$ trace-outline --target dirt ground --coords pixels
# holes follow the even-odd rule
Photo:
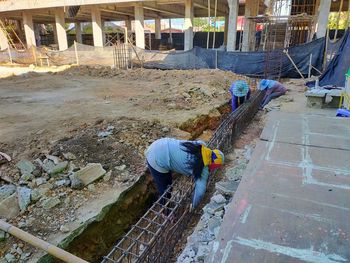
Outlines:
[[[222,107],[226,105],[230,97],[228,90],[231,82],[241,77],[232,73],[218,70],[205,70],[169,71],[137,69],[131,71],[113,70],[109,68],[78,67],[59,72],[39,73],[20,70],[21,75],[4,78],[0,83],[0,151],[9,154],[13,160],[9,163],[0,165],[0,186],[10,183],[15,185],[45,192],[43,197],[35,203],[31,203],[27,209],[9,222],[44,239],[56,244],[71,231],[99,212],[103,206],[116,200],[121,192],[134,183],[145,170],[144,151],[150,143],[161,137],[168,136],[187,138],[194,137],[189,133],[179,129],[185,122],[184,129],[191,132],[191,125],[201,127],[208,135],[220,120]],[[110,176],[82,189],[71,189],[68,184],[69,173],[85,166],[88,163],[100,163]],[[9,238],[9,242],[0,244],[0,254],[10,252],[18,258],[34,251],[17,240]],[[50,158],[57,159],[59,163],[68,162],[67,168],[55,177],[50,175],[37,164]],[[22,160],[27,160],[35,164],[35,177],[25,182],[15,164]],[[52,208],[43,210],[45,202],[59,199],[60,204]],[[101,138],[98,134],[106,131],[113,126],[113,133]],[[21,247],[22,255],[16,252],[17,246]],[[39,186],[38,179],[46,183]],[[67,152],[74,157],[66,157]]]
[[[223,108],[231,98],[228,89],[233,81],[242,77],[229,72],[217,70],[175,70],[169,71],[138,69],[130,71],[114,70],[109,68],[75,67],[66,70],[47,73],[24,72],[18,76],[12,76],[2,79],[0,83],[0,151],[9,154],[12,158],[11,163],[0,165],[0,185],[11,183],[19,187],[21,175],[15,164],[24,159],[37,163],[43,162],[49,158],[58,158],[59,162],[69,162],[67,169],[54,178],[37,166],[35,178],[23,185],[32,189],[39,187],[34,183],[38,179],[45,179],[45,196],[35,203],[31,203],[26,211],[9,221],[17,226],[55,244],[67,236],[66,228],[72,230],[98,213],[106,203],[115,201],[121,192],[134,183],[145,170],[144,151],[150,143],[161,137],[170,136],[181,138],[198,137],[203,130],[201,137],[209,139],[224,112]],[[235,148],[241,148],[259,136],[267,111],[281,109],[285,111],[316,112],[316,110],[306,108],[306,100],[304,96],[304,86],[301,81],[289,80],[284,83],[289,90],[287,95],[273,101],[265,111],[260,112],[255,120],[236,143]],[[99,163],[110,175],[84,189],[72,189],[67,185],[56,186],[58,182],[66,182],[70,172],[85,166],[88,163]],[[8,243],[0,245],[0,255],[11,251],[18,257],[22,256],[15,251],[19,245],[23,252],[34,253],[21,242],[10,238]],[[43,202],[53,198],[60,199],[60,204],[50,209],[43,209]],[[113,126],[112,133],[100,138],[99,133],[108,131]],[[254,81],[249,81],[252,87],[256,87]],[[73,156],[67,158],[67,152]]]

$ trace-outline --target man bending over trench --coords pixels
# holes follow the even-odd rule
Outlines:
[[[259,89],[262,90],[266,90],[266,92],[264,97],[259,108],[262,109],[273,99],[281,96],[285,94],[287,90],[286,89],[282,84],[277,81],[273,80],[264,79],[260,81],[259,85]]]
[[[192,208],[195,209],[199,204],[205,193],[207,181],[209,176],[209,172],[214,170],[222,166],[224,161],[224,155],[220,150],[216,149],[212,150],[207,147],[203,141],[191,141],[179,140],[172,138],[163,138],[157,140],[151,144],[145,153],[149,169],[157,187],[160,197],[172,183],[172,171],[189,177],[193,177],[195,181],[195,187],[192,204]]]

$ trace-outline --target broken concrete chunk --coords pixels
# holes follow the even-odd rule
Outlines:
[[[66,233],[70,231],[71,230],[67,227],[63,225],[61,225],[60,230],[61,232]]]
[[[25,174],[26,173],[30,174],[35,170],[35,166],[29,161],[25,160],[22,160],[16,164],[16,166],[21,172],[21,174]]]
[[[217,228],[220,228],[221,222],[221,220],[220,219],[216,217],[213,217],[209,220],[208,225],[208,229],[209,233],[213,235],[215,234],[215,230],[217,230]]]
[[[0,203],[0,218],[12,219],[13,218],[17,216],[20,212],[19,206],[18,204],[17,195],[18,194],[14,193],[13,194],[2,201]]]
[[[27,182],[33,179],[34,177],[35,176],[30,173],[23,173],[21,177],[20,176],[20,181],[25,182]]]
[[[46,158],[50,160],[56,165],[60,162],[60,160],[57,156],[51,155],[46,155]]]
[[[217,212],[223,209],[225,204],[225,203],[218,204],[214,202],[212,202],[208,204],[204,207],[203,206],[203,211],[212,215],[214,215],[216,211]]]
[[[76,178],[80,180],[84,185],[85,186],[95,181],[103,176],[106,172],[102,167],[102,165],[98,163],[89,163],[83,168],[75,173]]]
[[[45,159],[42,163],[41,161],[41,165],[45,172],[50,173],[48,172],[52,170],[55,165],[54,162],[48,159]]]
[[[47,199],[43,201],[42,206],[44,209],[48,210],[56,206],[61,202],[59,198],[59,197],[55,196],[57,197],[52,197]]]
[[[112,171],[109,171],[104,175],[103,180],[104,182],[108,182],[109,181],[111,177]]]
[[[12,195],[16,190],[16,186],[15,185],[7,184],[9,185],[4,185],[0,187],[0,202]]]
[[[15,256],[13,254],[9,253],[8,252],[5,256],[5,260],[10,263],[12,262],[16,262],[17,261]]]
[[[61,173],[67,168],[68,164],[68,162],[66,161],[62,162],[61,162],[56,165],[53,166],[48,172],[48,174],[52,176],[53,175],[60,173]]]
[[[225,197],[221,194],[216,194],[218,195],[214,195],[211,199],[213,201],[217,203],[218,204],[226,203],[226,201]]]
[[[113,132],[111,131],[102,131],[97,133],[98,137],[103,138],[110,136]]]
[[[126,169],[126,165],[124,163],[123,165],[117,166],[114,168],[119,171],[124,171]]]
[[[228,195],[232,196],[238,188],[239,182],[235,181],[222,181],[217,183],[216,183],[215,187],[221,194]]]
[[[56,181],[55,184],[56,187],[67,186],[69,186],[71,183],[69,179],[63,179]]]
[[[0,242],[2,242],[6,240],[6,232],[1,230],[0,231]]]
[[[42,196],[42,194],[39,189],[34,189],[31,194],[31,200],[34,202],[38,201]]]
[[[84,187],[84,183],[77,177],[75,173],[71,173],[69,176],[69,178],[71,182],[71,188],[76,189],[82,189]]]
[[[42,177],[38,178],[35,180],[36,185],[39,186],[45,183],[46,183],[46,179]]]
[[[198,250],[196,257],[197,261],[201,262],[205,262],[204,261],[209,254],[209,250],[208,246],[203,245],[199,245]]]
[[[76,158],[76,157],[73,153],[69,152],[65,153],[63,153],[64,158],[67,160],[75,160]]]
[[[26,187],[18,187],[17,189],[18,201],[19,207],[21,212],[27,211],[26,210],[30,203],[31,199],[31,192],[32,190]]]

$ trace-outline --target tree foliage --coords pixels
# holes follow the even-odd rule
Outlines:
[[[339,16],[339,20],[338,29],[346,29],[349,25],[349,13],[347,12],[339,12],[341,13],[335,12],[333,12],[329,14],[328,27],[330,29],[337,29],[337,22]]]

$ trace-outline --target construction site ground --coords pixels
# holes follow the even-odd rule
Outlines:
[[[104,207],[115,203],[121,193],[132,186],[145,171],[145,164],[143,152],[152,141],[165,136],[172,136],[185,139],[196,138],[208,140],[220,121],[230,109],[228,102],[230,98],[228,88],[233,81],[241,77],[232,73],[218,70],[175,70],[169,71],[138,69],[127,71],[118,70],[102,67],[75,67],[58,69],[48,73],[28,72],[24,68],[19,76],[11,76],[1,80],[0,87],[0,150],[12,156],[12,161],[0,166],[1,185],[10,183],[27,187],[32,189],[44,188],[43,195],[38,201],[29,204],[25,211],[9,221],[20,228],[55,244],[67,239],[72,231],[90,223],[99,216]],[[242,147],[257,137],[265,118],[266,111],[281,110],[288,112],[318,112],[318,110],[307,108],[303,82],[299,80],[285,80],[285,85],[289,90],[287,95],[271,102],[264,111],[259,113],[258,123],[252,124],[235,146]],[[46,161],[56,157],[59,163],[67,161],[68,165],[63,172],[54,177],[42,170],[31,179],[23,184],[21,173],[15,165],[22,160],[27,160],[35,164],[37,160]],[[68,174],[78,168],[82,168],[89,163],[99,163],[106,172],[103,178],[81,189],[72,189],[69,185]],[[11,250],[16,257],[34,261],[39,257],[27,244],[9,237],[1,245],[1,257]],[[51,199],[58,200],[54,207],[44,208]],[[37,179],[43,179],[45,183],[37,186]],[[325,110],[326,114],[334,114],[333,110]],[[85,258],[96,262],[98,258]],[[250,81],[251,86],[255,87],[255,81]],[[142,192],[136,196],[141,200]],[[86,256],[80,246],[82,252],[79,256]]]
[[[218,70],[205,70],[169,71],[138,69],[130,71],[117,70],[103,67],[54,68],[51,73],[24,68],[6,68],[4,77],[0,84],[0,150],[11,156],[12,160],[0,166],[1,185],[11,184],[40,193],[38,200],[27,205],[24,210],[9,222],[56,245],[67,238],[72,232],[100,215],[101,210],[110,204],[115,203],[121,193],[132,186],[145,171],[144,151],[150,143],[161,137],[170,136],[187,139],[200,137],[204,140],[208,140],[221,119],[229,110],[229,96],[228,88],[233,81],[241,77],[232,73]],[[82,189],[75,189],[71,187],[70,173],[85,167],[88,163],[101,164],[101,168],[107,173],[103,178],[92,183]],[[16,257],[34,261],[33,250],[22,242],[9,238],[1,244],[1,257],[11,250]],[[34,176],[27,178],[16,165],[21,161],[30,161],[35,167]],[[66,165],[62,171],[54,176],[38,165],[45,162],[57,165]]]

